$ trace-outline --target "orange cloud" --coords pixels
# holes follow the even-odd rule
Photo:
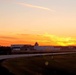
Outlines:
[[[6,36],[0,36],[0,39],[18,39],[16,37]]]

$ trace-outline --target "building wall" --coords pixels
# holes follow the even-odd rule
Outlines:
[[[37,50],[60,50],[60,48],[56,48],[52,46],[34,46],[34,49]]]
[[[33,46],[29,45],[19,45],[13,44],[15,45],[11,45],[11,49],[14,50],[33,50],[35,48]]]

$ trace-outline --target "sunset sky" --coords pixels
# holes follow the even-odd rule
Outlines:
[[[0,0],[0,45],[4,45],[8,46],[6,45],[17,44],[30,44],[34,45],[35,42],[37,42],[41,45],[58,45],[65,46],[72,45],[76,45],[76,0]]]

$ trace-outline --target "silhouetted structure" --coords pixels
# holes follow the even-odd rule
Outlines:
[[[50,50],[48,51],[53,50],[60,50],[62,48],[58,47],[60,48],[52,46],[38,46],[40,45],[36,42],[34,46],[34,49],[37,50],[41,51],[44,50],[45,51]]]
[[[19,44],[13,44],[15,45],[11,45],[11,49],[14,51],[15,49],[15,51],[26,50],[33,50],[34,48],[35,47],[31,45]]]
[[[3,55],[7,54],[11,54],[11,48],[9,47],[5,47],[1,46],[0,49],[0,55],[5,54]]]

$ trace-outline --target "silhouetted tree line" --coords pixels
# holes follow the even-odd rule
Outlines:
[[[8,47],[1,46],[0,49],[0,55],[7,54],[11,54],[11,49],[12,48]]]

